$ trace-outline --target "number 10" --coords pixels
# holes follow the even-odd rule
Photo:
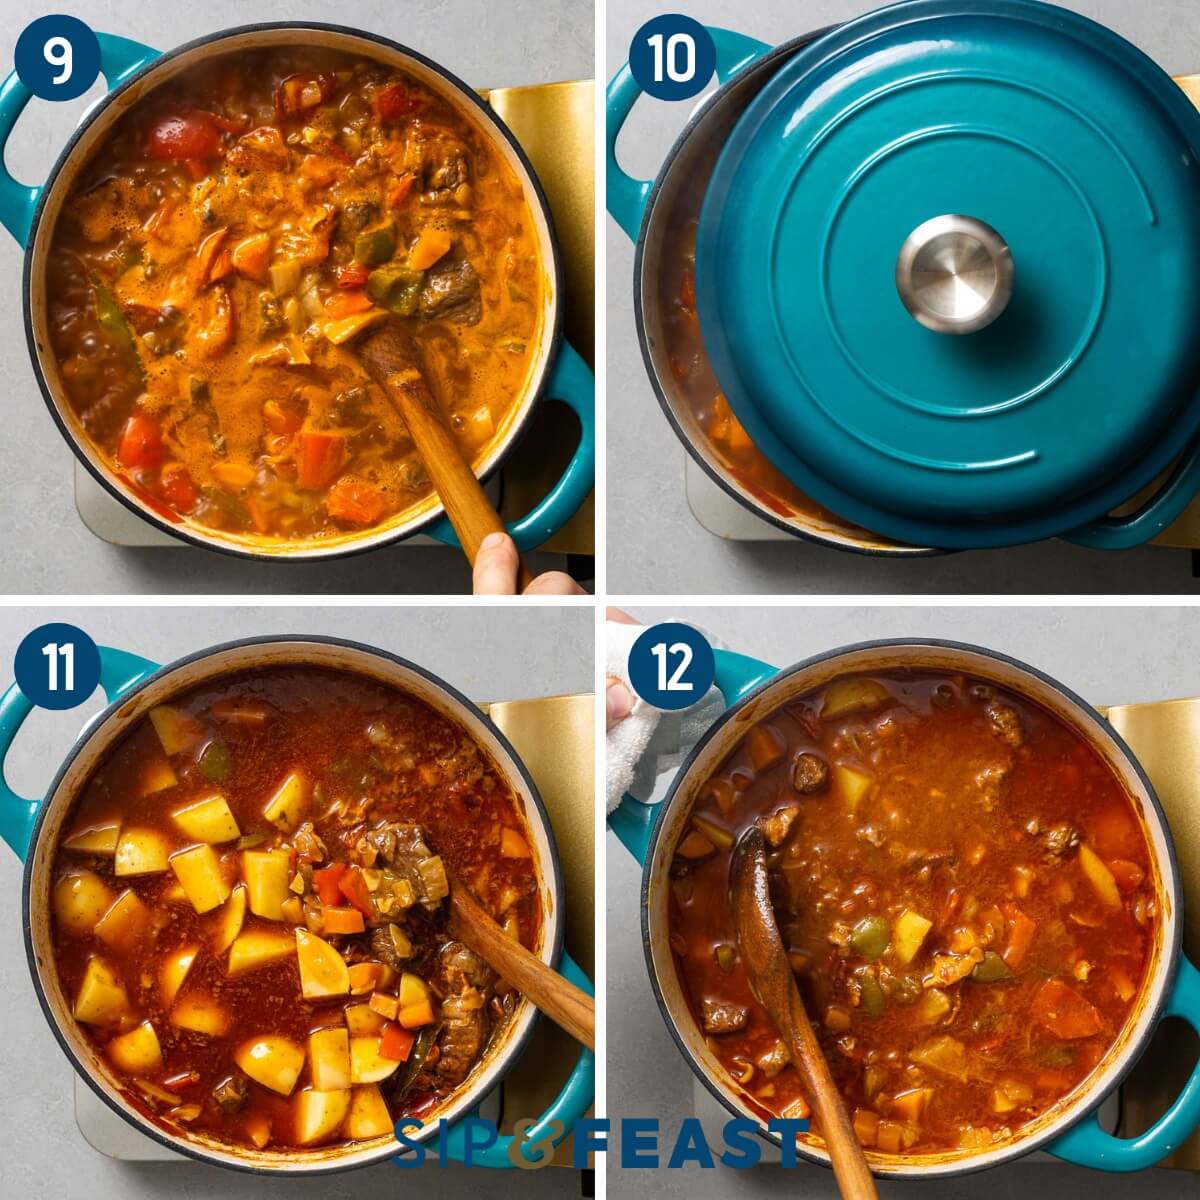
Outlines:
[[[691,81],[696,72],[696,49],[694,40],[690,34],[684,33],[673,34],[666,40],[664,53],[664,35],[656,32],[647,39],[654,53],[654,80],[661,83],[664,79],[664,65],[667,78],[676,83],[686,83]],[[682,67],[680,60],[682,54]]]
[[[74,691],[74,646],[70,643],[57,644],[51,643],[42,647],[42,654],[48,658],[48,691],[53,692],[59,691],[58,670],[58,660],[62,659],[64,666],[63,674],[64,680],[63,690],[69,692]]]

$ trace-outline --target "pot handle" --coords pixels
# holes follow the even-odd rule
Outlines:
[[[1200,438],[1197,438],[1177,462],[1164,484],[1133,513],[1121,517],[1106,516],[1066,535],[1064,540],[1093,549],[1125,549],[1141,545],[1158,535],[1180,515],[1200,490]]]
[[[626,62],[611,79],[606,92],[606,163],[607,209],[632,242],[637,240],[646,204],[653,185],[652,181],[637,180],[625,173],[616,160],[616,143],[621,130],[642,92]],[[716,76],[721,84],[772,48],[768,44],[751,37],[718,27],[706,26],[713,39],[716,49]]]
[[[753,658],[722,649],[713,649],[716,667],[714,683],[724,698],[727,708],[738,702],[753,689],[777,673],[778,668]],[[608,824],[619,840],[639,863],[645,863],[651,833],[661,802],[643,803],[626,793],[608,818]]]
[[[14,682],[0,698],[0,834],[22,861],[26,858],[33,827],[43,800],[22,798],[4,782],[4,764],[16,735],[34,707]],[[102,645],[99,649],[101,665],[100,683],[109,701],[113,702],[133,685],[158,669],[158,664],[130,653]]]
[[[22,247],[26,245],[36,207],[43,187],[21,184],[12,177],[4,163],[4,154],[15,124],[31,98],[31,94],[14,71],[0,84],[0,221]],[[146,63],[159,56],[159,51],[126,38],[98,32],[97,37],[100,48],[100,69],[111,91]]]
[[[501,1135],[485,1149],[471,1148],[471,1165],[495,1168],[511,1168],[517,1165],[513,1160],[514,1144],[522,1140],[533,1142],[545,1141],[550,1135],[549,1128],[554,1121],[560,1123],[561,1131],[552,1138],[552,1145],[558,1146],[592,1105],[595,1097],[594,1076],[594,1053],[582,1046],[575,1067],[559,1094],[521,1138],[511,1135]],[[464,1163],[467,1150],[464,1127],[457,1123],[446,1132],[446,1155],[455,1161]],[[590,995],[594,995],[593,985],[581,968],[564,952],[562,957],[560,974]],[[478,1108],[469,1115],[477,1115]]]
[[[505,526],[519,549],[523,551],[534,550],[561,529],[580,508],[594,487],[595,455],[595,386],[593,373],[581,356],[564,339],[547,385],[546,398],[561,401],[574,411],[580,422],[580,440],[573,456],[560,478],[547,495],[527,515]],[[448,519],[444,516],[424,532],[446,545],[459,546],[460,542]]]
[[[1089,1114],[1066,1134],[1047,1147],[1052,1154],[1069,1162],[1112,1172],[1134,1172],[1153,1166],[1173,1151],[1200,1126],[1200,1062],[1197,1062],[1185,1086],[1170,1107],[1156,1123],[1137,1137],[1125,1139],[1112,1136],[1101,1129],[1095,1111]],[[1178,1017],[1188,1022],[1200,1034],[1200,973],[1186,957],[1181,956],[1176,980],[1160,1017]]]

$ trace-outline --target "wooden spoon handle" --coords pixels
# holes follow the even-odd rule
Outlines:
[[[537,1007],[587,1048],[595,1051],[595,1016],[594,1001],[504,932],[461,882],[456,881],[451,889],[450,932],[478,954],[508,982],[529,998]]]
[[[481,542],[491,532],[505,532],[501,520],[438,413],[437,405],[421,370],[419,352],[411,336],[390,323],[365,339],[359,353],[369,373],[400,411],[419,454],[470,563],[474,565]],[[534,578],[522,560],[518,573],[517,592],[522,592]]]
[[[808,1018],[799,992],[794,983],[791,987],[786,1025],[781,1031],[788,1043],[793,1061],[799,1069],[832,1159],[833,1169],[843,1196],[851,1200],[876,1200],[877,1189],[849,1116],[831,1075],[828,1065]]]

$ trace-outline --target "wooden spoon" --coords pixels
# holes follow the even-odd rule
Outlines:
[[[575,1039],[595,1051],[595,1012],[593,999],[560,975],[513,938],[509,937],[459,880],[451,879],[449,932],[465,944]]]
[[[842,1195],[853,1200],[878,1197],[876,1188],[864,1155],[810,1023],[782,943],[770,901],[764,842],[761,830],[754,826],[742,836],[733,852],[730,870],[730,889],[738,949],[754,992],[780,1033],[802,1077],[829,1153]]]
[[[438,407],[424,377],[418,346],[397,320],[389,320],[365,337],[359,348],[360,357],[369,374],[398,409],[470,563],[474,566],[481,542],[491,532],[504,532],[504,525],[438,413]],[[522,593],[534,578],[522,560],[519,567],[517,590]]]

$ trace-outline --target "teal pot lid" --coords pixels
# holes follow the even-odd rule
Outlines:
[[[697,239],[697,299],[706,346],[731,405],[760,449],[802,490],[846,518],[897,540],[953,548],[1014,544],[1072,531],[1131,498],[1176,458],[1200,428],[1200,115],[1166,73],[1112,30],[1039,0],[914,0],[868,14],[833,31],[786,61],[743,115],[723,150],[705,198]]]

